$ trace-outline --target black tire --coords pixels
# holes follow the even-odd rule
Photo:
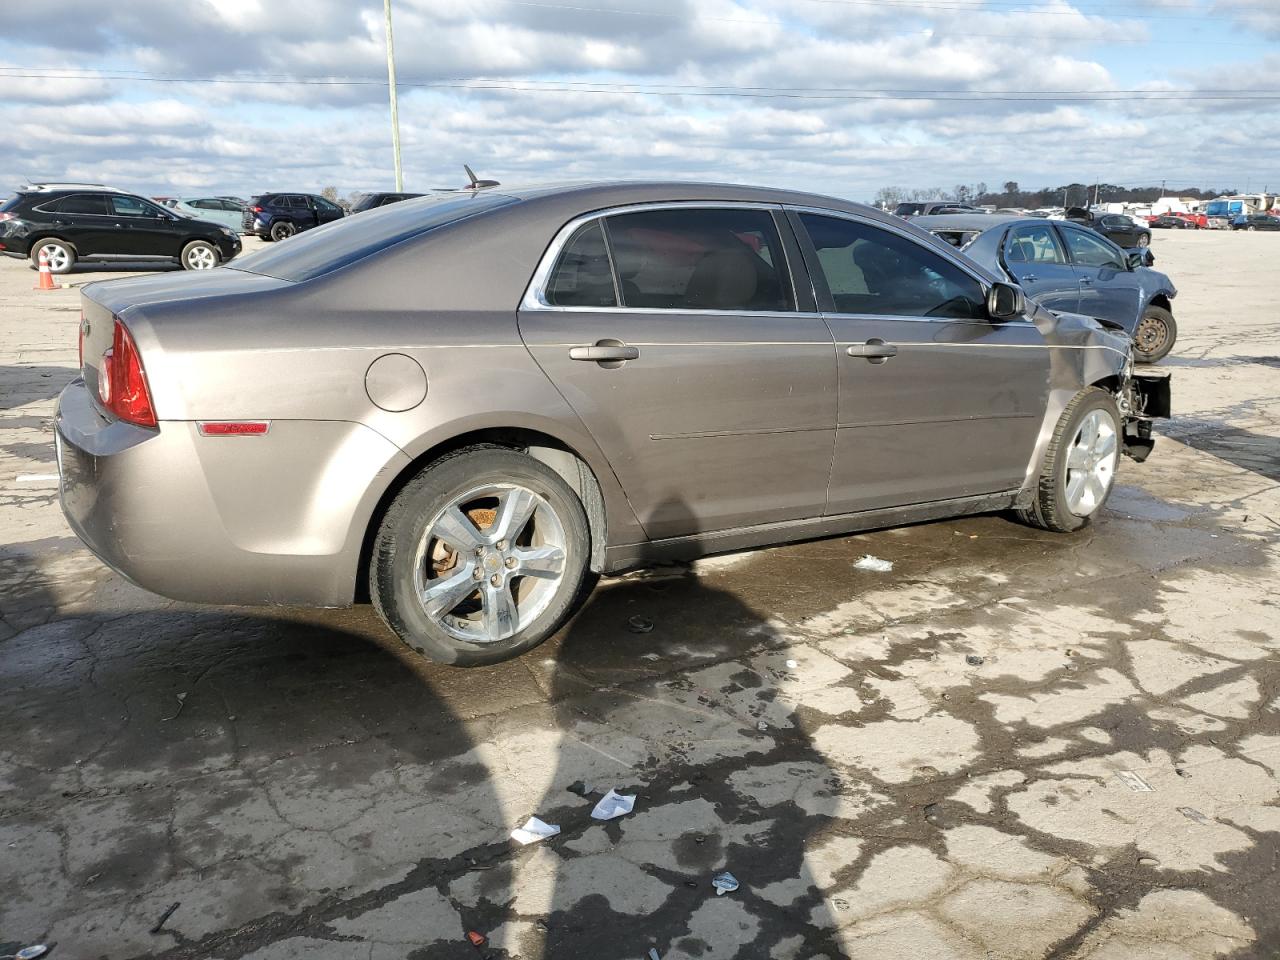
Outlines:
[[[1116,461],[1118,465],[1123,425],[1117,406],[1111,394],[1099,388],[1089,387],[1077,394],[1066,407],[1057,424],[1046,451],[1033,502],[1029,508],[1016,510],[1017,517],[1024,523],[1050,531],[1065,533],[1076,531],[1088,525],[1105,503],[1113,487],[1113,481],[1099,502],[1087,515],[1079,516],[1067,508],[1067,460],[1069,451],[1086,416],[1096,410],[1103,410],[1111,417],[1116,433]]]
[[[579,498],[561,477],[545,465],[518,451],[494,447],[468,447],[429,464],[400,491],[385,512],[374,543],[369,570],[370,597],[379,615],[411,652],[436,662],[468,667],[495,663],[518,656],[550,637],[574,611],[586,573],[590,550],[590,536],[585,512]],[[564,569],[560,581],[548,589],[551,601],[530,623],[505,639],[476,643],[453,635],[430,616],[418,598],[414,568],[420,545],[428,535],[428,525],[456,499],[485,484],[515,483],[541,496],[554,512],[564,532]]]
[[[282,241],[294,235],[298,231],[292,222],[286,221],[279,221],[271,225],[269,232],[271,241]]]
[[[1149,364],[1156,363],[1170,352],[1176,341],[1177,335],[1177,326],[1171,311],[1158,306],[1151,305],[1146,308],[1135,333],[1133,347],[1135,362]]]
[[[1145,248],[1149,246],[1151,241],[1151,234],[1147,233],[1143,233],[1138,236],[1137,241],[1137,246],[1140,248]]]
[[[56,275],[68,274],[76,263],[77,257],[75,249],[71,244],[56,237],[44,237],[32,244],[30,248],[29,257],[31,269],[39,270],[39,254],[41,249],[56,247],[63,253],[56,260],[50,255],[50,272]]]
[[[200,240],[193,240],[185,245],[179,259],[180,265],[186,270],[197,270],[210,269],[220,263],[221,257],[216,246],[208,241]],[[208,252],[203,258],[198,255]],[[211,254],[211,263],[209,259],[208,254]]]

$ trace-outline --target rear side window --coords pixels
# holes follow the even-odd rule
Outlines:
[[[106,197],[100,194],[77,194],[64,197],[56,206],[57,212],[68,214],[97,215],[109,215],[109,211]]]
[[[616,215],[606,220],[623,306],[651,310],[792,311],[794,302],[779,237],[770,211],[752,209],[671,209]]]
[[[283,244],[273,244],[254,254],[237,258],[223,267],[293,281],[303,281],[325,274],[402,242],[422,235],[440,227],[516,202],[512,197],[487,192],[483,193],[447,194],[424,204],[397,205],[368,218],[346,217],[301,233]]]
[[[617,305],[613,273],[601,223],[597,220],[580,228],[565,247],[556,264],[547,288],[546,300],[550,305],[569,306],[612,307]]]
[[[1012,230],[1006,243],[1005,256],[1007,262],[1046,263],[1065,264],[1066,259],[1052,227],[1046,223],[1017,227]]]
[[[7,199],[2,203],[0,203],[0,212],[9,212],[18,208],[24,199],[24,195],[20,194],[15,194]]]
[[[799,215],[817,252],[819,265],[838,313],[867,315],[979,319],[986,319],[984,290],[982,284],[942,256],[907,237],[860,222],[813,214]]]

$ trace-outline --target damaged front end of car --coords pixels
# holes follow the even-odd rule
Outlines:
[[[1153,448],[1152,421],[1156,419],[1167,419],[1171,417],[1171,376],[1166,373],[1133,373],[1130,362],[1127,377],[1123,379],[1116,396],[1117,404],[1124,420],[1122,449],[1125,455],[1137,462],[1144,462]]]

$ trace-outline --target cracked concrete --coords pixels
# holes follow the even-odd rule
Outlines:
[[[80,547],[61,519],[50,474],[52,401],[75,365],[76,291],[34,295],[24,264],[0,264],[0,742],[0,948],[56,939],[60,957],[361,960],[498,957],[685,958],[1274,958],[1280,950],[1280,590],[1280,421],[1277,400],[1280,328],[1266,277],[1278,238],[1175,233],[1157,238],[1156,255],[1179,284],[1179,344],[1170,357],[1177,417],[1145,466],[1125,462],[1110,507],[1091,529],[1070,538],[1043,534],[990,515],[705,560],[606,582],[562,634],[519,661],[467,672],[407,663],[371,612],[197,608],[162,600],[123,582]],[[576,782],[638,794],[635,814],[602,825],[588,816],[595,799],[568,790]],[[532,813],[563,828],[559,838],[521,849],[505,838]],[[741,880],[739,891],[717,898],[709,879],[726,868]],[[894,561],[891,574],[853,568],[865,553]],[[634,614],[656,623],[645,636],[625,629]],[[172,903],[180,904],[158,935],[147,932]],[[1227,317],[1216,290],[1233,290]]]

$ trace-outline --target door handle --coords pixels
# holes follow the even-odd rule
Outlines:
[[[869,362],[879,364],[883,363],[888,359],[897,355],[898,349],[896,345],[887,343],[877,338],[872,338],[864,343],[851,345],[846,348],[847,356],[863,358]]]
[[[639,348],[613,340],[601,340],[595,344],[587,346],[577,346],[570,348],[569,355],[572,360],[594,362],[613,367],[620,366],[623,362],[639,358]]]
[[[1034,282],[1038,281],[1038,277],[1033,274],[1027,274],[1022,277],[1022,282]]]
[[[1092,285],[1094,281],[1090,278],[1081,278],[1079,282],[1082,285]]]

